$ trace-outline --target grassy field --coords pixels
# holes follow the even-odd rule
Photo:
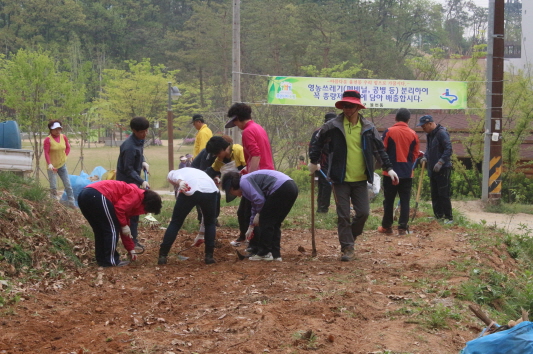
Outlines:
[[[119,147],[111,147],[98,144],[96,148],[92,143],[91,148],[83,148],[83,160],[80,159],[81,151],[79,144],[71,140],[71,151],[68,157],[67,166],[70,175],[79,175],[82,169],[82,162],[84,171],[90,174],[95,167],[101,166],[107,170],[116,169],[116,165],[119,153]],[[163,146],[153,146],[145,147],[144,151],[145,157],[150,166],[150,172],[149,181],[152,189],[167,189],[169,186],[166,177],[168,173],[168,147],[165,140]],[[184,145],[180,147],[181,140],[174,140],[174,168],[177,168],[179,164],[179,157],[188,153],[192,153],[193,145]],[[40,166],[43,172],[39,174],[40,183],[47,184],[46,161],[45,163],[44,155],[41,157]],[[26,141],[23,144],[23,149],[31,149],[30,143]],[[59,182],[61,188],[62,183]]]

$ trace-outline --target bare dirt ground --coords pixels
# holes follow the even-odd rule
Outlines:
[[[481,330],[481,323],[466,308],[467,304],[456,299],[460,284],[468,275],[456,265],[467,259],[506,272],[514,271],[516,265],[503,248],[491,248],[488,256],[473,250],[468,239],[477,237],[474,231],[455,225],[450,227],[432,221],[418,224],[409,236],[381,235],[374,231],[366,231],[357,243],[357,260],[349,263],[339,262],[339,247],[335,230],[316,230],[317,258],[311,257],[311,234],[303,228],[284,228],[282,239],[282,262],[266,262],[240,261],[229,243],[235,236],[235,231],[223,226],[216,231],[220,246],[215,251],[216,265],[203,264],[203,249],[195,248],[181,253],[191,258],[185,261],[177,260],[176,253],[190,245],[195,235],[180,232],[167,266],[156,266],[158,246],[164,231],[158,228],[143,227],[141,237],[148,248],[133,265],[119,268],[99,268],[91,261],[88,266],[69,273],[67,277],[38,281],[29,287],[21,287],[22,299],[8,309],[3,308],[0,320],[0,353],[301,353],[312,351],[319,353],[424,353],[443,354],[456,353]],[[438,306],[461,312],[460,319],[445,318],[445,326],[433,328],[427,311]],[[81,219],[76,211],[66,210],[67,217]],[[409,308],[421,308],[426,310],[414,313]],[[222,212],[236,212],[226,207]]]
[[[472,201],[453,201],[452,203],[453,207],[461,212],[466,218],[475,223],[483,223],[488,226],[504,230],[507,232],[515,234],[524,234],[533,232],[533,215],[523,213],[509,214],[504,214],[485,212],[481,200],[476,200]]]

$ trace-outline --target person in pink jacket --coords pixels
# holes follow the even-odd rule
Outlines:
[[[43,149],[46,161],[50,186],[50,194],[53,199],[57,199],[57,176],[58,174],[63,183],[68,200],[68,206],[75,208],[75,197],[72,189],[66,164],[67,157],[70,151],[70,146],[68,138],[62,134],[62,125],[60,120],[51,120],[48,124],[50,135],[43,140]]]
[[[78,195],[78,203],[80,210],[93,229],[95,246],[95,255],[98,265],[103,267],[128,265],[130,261],[120,261],[120,256],[116,249],[118,242],[118,235],[120,235],[122,242],[128,253],[130,260],[136,260],[135,248],[129,225],[131,217],[147,213],[159,214],[162,206],[162,199],[156,191],[140,189],[137,185],[115,180],[105,180],[87,185]]]

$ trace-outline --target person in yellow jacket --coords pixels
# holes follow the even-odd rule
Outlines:
[[[75,208],[76,207],[74,194],[71,186],[66,164],[67,157],[70,151],[70,146],[68,138],[62,134],[62,123],[58,120],[51,120],[48,124],[50,135],[43,141],[43,148],[47,166],[50,188],[51,197],[57,200],[57,176],[58,174],[63,183],[68,200],[68,206]]]
[[[194,145],[193,156],[195,157],[205,148],[208,141],[213,135],[212,131],[208,127],[204,120],[202,115],[198,114],[194,114],[191,122],[198,131],[196,136]]]

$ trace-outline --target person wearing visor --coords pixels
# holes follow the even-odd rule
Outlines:
[[[133,117],[130,122],[130,126],[132,133],[120,146],[120,151],[117,163],[116,176],[116,180],[135,184],[142,189],[150,189],[149,183],[140,176],[142,170],[149,174],[149,165],[145,160],[143,152],[144,143],[149,127],[149,121],[144,117]],[[135,243],[135,246],[138,251],[144,250],[144,246],[138,241],[138,229],[139,215],[134,215],[130,221],[131,234]]]
[[[248,260],[271,261],[282,261],[280,250],[281,232],[281,224],[290,211],[298,195],[298,189],[295,182],[289,177],[281,172],[273,170],[260,170],[244,175],[237,172],[229,172],[223,175],[221,183],[226,195],[226,201],[230,202],[238,196],[245,198],[251,203],[251,212],[248,229],[245,235],[247,239],[257,239],[257,252],[249,257]],[[254,228],[259,228],[259,234],[254,234]]]
[[[317,134],[315,139],[311,141],[309,170],[312,175],[321,168],[319,162],[325,145],[329,143],[329,168],[325,172],[332,183],[337,199],[336,209],[338,218],[338,235],[341,248],[341,261],[351,261],[355,259],[354,243],[357,237],[362,234],[365,224],[370,212],[370,202],[367,189],[367,183],[373,184],[376,159],[388,174],[394,184],[398,184],[399,180],[397,175],[393,170],[380,135],[375,126],[361,115],[360,111],[366,108],[361,102],[361,94],[355,90],[345,90],[342,95],[342,99],[335,103],[335,107],[343,111],[338,116],[323,124]],[[350,210],[351,203],[355,212],[355,217],[351,221]]]
[[[426,134],[427,141],[425,156],[430,185],[432,206],[435,218],[442,220],[447,224],[453,224],[453,218],[451,200],[451,174],[452,166],[451,162],[452,148],[452,144],[447,129],[440,124],[435,123],[432,116],[426,115],[420,117],[418,126],[421,127]]]
[[[76,208],[74,193],[72,189],[66,164],[67,157],[71,149],[68,138],[62,134],[62,125],[60,120],[51,120],[48,124],[50,135],[44,139],[43,147],[45,158],[47,165],[47,169],[50,187],[50,194],[52,198],[57,200],[58,196],[57,191],[57,176],[59,175],[63,183],[68,201],[68,206],[72,208]]]
[[[263,127],[257,123],[252,118],[252,108],[248,105],[244,103],[235,103],[229,109],[227,115],[230,119],[226,123],[225,128],[229,128],[238,127],[242,132],[242,143],[246,165],[246,169],[241,171],[241,173],[250,173],[259,170],[275,170],[269,137]],[[246,198],[242,198],[237,212],[239,220],[249,220],[251,211],[251,204]],[[249,242],[248,252],[257,253],[256,237]],[[245,241],[242,232],[236,240],[231,242],[233,246],[238,247]],[[257,227],[255,234],[258,234],[259,230]]]

